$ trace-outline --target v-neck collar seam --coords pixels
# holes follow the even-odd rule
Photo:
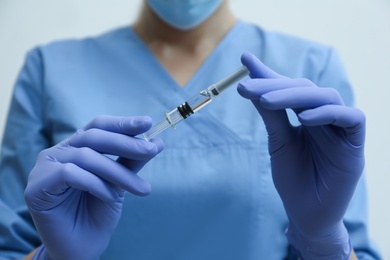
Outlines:
[[[186,89],[191,89],[191,87],[196,80],[202,73],[205,69],[206,70],[209,65],[213,60],[216,55],[218,55],[219,51],[224,48],[224,47],[229,41],[229,40],[235,33],[241,25],[243,23],[239,20],[237,20],[237,21],[226,33],[213,50],[203,62],[185,86]]]
[[[147,45],[135,31],[133,26],[130,26],[130,30],[131,34],[140,46],[144,51],[146,55],[148,55],[149,60],[153,63],[158,66],[158,68],[164,76],[165,79],[169,81],[170,84],[175,85],[175,88],[181,88],[181,87],[174,79],[166,69],[157,58],[150,49]]]
[[[147,55],[151,58],[151,61],[157,65],[166,79],[168,80],[170,84],[174,85],[173,89],[180,90],[188,91],[199,76],[211,62],[213,58],[226,43],[238,28],[242,25],[242,21],[239,20],[232,26],[218,43],[212,51],[202,63],[192,76],[190,78],[184,86],[179,85],[178,83],[168,71],[161,63],[153,53],[147,45],[136,32],[133,26],[130,26],[131,33],[135,39],[144,50]]]

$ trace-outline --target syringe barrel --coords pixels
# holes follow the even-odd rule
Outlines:
[[[166,129],[170,127],[175,128],[176,124],[187,118],[187,117],[201,109],[211,102],[213,98],[217,97],[220,94],[236,82],[249,74],[248,70],[244,65],[234,72],[218,82],[203,90],[176,108],[169,112],[165,114],[165,119],[155,125],[147,132],[141,135],[145,140],[149,140],[155,136],[162,132]]]
[[[208,88],[213,94],[214,96],[218,96],[220,94],[232,85],[241,79],[249,74],[249,73],[248,69],[244,66],[242,66],[234,72],[218,82],[212,85]]]

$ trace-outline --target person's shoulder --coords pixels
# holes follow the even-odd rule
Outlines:
[[[97,35],[77,38],[68,38],[56,40],[34,47],[32,51],[41,53],[41,55],[53,57],[53,56],[68,56],[69,58],[73,55],[78,55],[82,54],[86,55],[89,53],[103,50],[112,48],[114,44],[118,43],[122,39],[129,39],[131,33],[130,26],[120,27],[102,33]]]
[[[242,22],[243,26],[247,31],[251,31],[258,34],[262,39],[265,46],[271,48],[280,50],[301,51],[310,49],[312,50],[316,50],[320,52],[326,52],[333,47],[326,44],[307,38],[290,33],[280,31],[273,29],[268,29],[254,23]]]
[[[271,49],[272,46],[278,46],[282,50],[288,51],[294,55],[294,52],[298,54],[304,52],[311,52],[312,54],[323,55],[328,55],[328,53],[333,47],[323,43],[307,38],[283,32],[277,31],[266,31],[266,37],[267,43]]]
[[[300,76],[314,76],[311,74],[318,74],[327,64],[331,56],[335,53],[335,49],[331,46],[311,39],[289,33],[267,29],[258,25],[250,23],[246,23],[243,25],[252,38],[257,36],[260,50],[259,58],[268,66],[276,70],[280,73],[291,77]]]

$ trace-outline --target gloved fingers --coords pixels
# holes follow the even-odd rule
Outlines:
[[[152,121],[150,117],[146,116],[138,116],[120,117],[116,116],[100,115],[95,118],[86,125],[82,130],[87,131],[86,130],[95,128],[103,130],[110,132],[119,133],[126,135],[133,136],[143,133],[150,129],[152,125]]]
[[[52,195],[57,195],[62,193],[58,189],[58,187],[63,187],[66,185],[70,188],[78,190],[87,192],[103,201],[108,202],[114,202],[118,200],[119,196],[118,192],[108,183],[102,179],[98,176],[72,163],[58,164],[57,162],[56,169],[57,167],[56,173],[60,177],[59,181],[60,183],[53,182],[45,191]],[[59,184],[60,186],[55,186]]]
[[[356,108],[349,107],[336,105],[325,105],[312,109],[306,110],[298,114],[298,118],[302,125],[310,126],[333,125],[343,128],[347,138],[350,143],[355,146],[360,146],[364,144],[365,136],[365,121],[366,121],[364,113],[360,110]]]
[[[77,148],[69,146],[59,146],[55,148],[59,149],[51,154],[58,162],[64,165],[69,165],[67,164],[75,165],[95,176],[96,176],[108,183],[112,184],[133,194],[142,196],[150,193],[150,184],[145,181],[134,172],[133,172],[131,167],[125,167],[119,163],[87,147]],[[75,173],[68,171],[64,171],[60,173],[63,175],[60,179],[66,179],[68,184],[71,179],[75,183],[83,184],[84,180],[83,179],[85,175],[76,175]],[[89,184],[85,182],[85,186]]]
[[[237,88],[238,92],[245,98],[251,99],[256,108],[262,117],[268,133],[270,142],[272,141],[273,147],[280,147],[286,140],[286,138],[290,138],[291,128],[290,122],[284,108],[277,110],[270,110],[263,106],[262,101],[262,96],[268,93],[272,93],[279,90],[298,88],[298,87],[305,88],[310,88],[314,86],[316,87],[312,82],[306,79],[271,78],[265,79],[251,79],[240,83]]]
[[[269,151],[271,155],[280,148],[293,137],[293,130],[292,132],[293,127],[290,123],[287,114],[286,110],[282,109],[283,110],[267,110],[261,105],[259,101],[252,100],[252,102],[258,111],[262,118],[264,122],[268,135],[268,139],[270,144]]]
[[[159,147],[154,143],[138,138],[129,136],[119,133],[111,132],[95,128],[84,130],[80,130],[65,141],[72,147],[88,147],[98,152],[106,154],[114,155],[130,159],[141,160],[148,160],[154,157],[159,151]]]
[[[262,117],[268,133],[269,141],[272,145],[270,151],[271,154],[285,143],[286,139],[291,138],[292,129],[286,111],[283,109],[276,111],[269,110],[263,107],[260,101],[262,95],[274,90],[273,88],[284,88],[287,86],[308,86],[307,81],[302,80],[297,80],[291,81],[286,77],[277,73],[262,63],[257,57],[250,53],[246,52],[241,57],[242,64],[249,70],[252,80],[245,81],[239,84],[237,90],[245,98],[251,99],[254,105]]]
[[[148,141],[151,142],[155,144],[157,148],[157,152],[159,153],[165,148],[165,144],[164,143],[161,139],[157,138],[153,138]]]
[[[37,164],[33,169],[29,177],[29,181],[25,191],[25,199],[30,209],[37,211],[43,211],[48,210],[62,203],[71,193],[67,191],[71,188],[87,192],[101,200],[107,202],[114,202],[118,200],[119,196],[123,195],[106,182],[97,176],[74,164],[70,163],[63,164],[50,157],[45,156],[48,161],[44,164]],[[43,177],[43,173],[50,167],[51,172]]]
[[[87,191],[96,197],[104,201],[117,201],[120,196],[121,198],[124,194],[123,190],[125,190],[137,196],[145,196],[149,194],[151,190],[150,184],[134,173],[129,172],[126,177],[123,173],[117,172],[115,174],[102,170],[92,173],[81,168],[75,165],[67,163],[68,164],[64,164],[62,175],[66,176],[66,183],[73,188],[85,191]],[[81,170],[78,171],[72,171],[77,167]],[[120,180],[126,180],[125,182],[119,183]],[[69,165],[73,166],[75,167],[66,167]],[[113,186],[111,182],[116,182]],[[117,188],[119,187],[124,189],[121,190]],[[108,180],[101,178],[103,177],[108,179]],[[112,194],[111,197],[108,195]]]
[[[249,70],[250,74],[249,74],[251,78],[285,78],[285,76],[279,74],[266,66],[254,55],[248,52],[245,52],[241,57],[241,61],[244,66]]]
[[[128,168],[132,169],[132,172],[136,173],[140,172],[138,171],[150,160],[138,160],[128,159],[123,157],[119,157],[117,160],[117,162]],[[158,149],[158,153],[164,149],[164,144],[162,140],[157,138],[153,138],[148,141],[155,143]]]
[[[290,108],[299,110],[319,107],[325,105],[333,104],[338,105],[344,105],[344,104],[340,96],[336,90],[331,88],[317,88],[298,87],[296,88],[287,88],[270,92],[263,94],[260,98],[260,102],[263,107],[270,110],[276,110]]]
[[[309,87],[317,87],[310,80],[303,78],[294,79],[284,78],[276,78],[269,79],[271,78],[262,79],[256,78],[240,82],[238,85],[237,90],[241,96],[248,99],[255,100],[260,100],[261,96],[267,93],[288,88]]]

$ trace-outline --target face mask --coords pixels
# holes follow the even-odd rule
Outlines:
[[[182,30],[186,30],[194,28],[211,16],[213,12],[217,9],[222,2],[222,0],[147,0],[148,4],[157,15],[164,21],[173,27]]]

